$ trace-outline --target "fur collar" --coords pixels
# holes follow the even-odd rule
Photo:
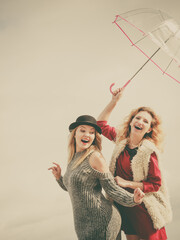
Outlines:
[[[133,179],[134,181],[138,181],[145,180],[146,176],[147,178],[149,161],[150,160],[149,156],[154,152],[156,153],[158,159],[158,161],[160,156],[159,151],[153,142],[150,141],[146,139],[144,139],[138,149],[137,153],[134,157],[131,163],[131,167],[133,174]],[[127,143],[127,139],[125,139],[118,143],[117,143],[112,155],[112,159],[111,159],[109,168],[111,173],[114,175],[116,168],[116,162],[120,154],[125,148]],[[136,167],[136,171],[135,172],[135,167],[137,164],[141,164],[143,167],[143,175],[142,177],[142,173],[138,172]]]

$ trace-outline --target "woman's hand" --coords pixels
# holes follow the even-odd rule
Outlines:
[[[129,187],[129,181],[126,180],[118,176],[117,176],[114,178],[117,184],[121,187],[125,188]]]
[[[124,88],[120,88],[116,89],[116,90],[112,92],[112,100],[116,102],[118,102],[121,97],[124,90]]]
[[[58,164],[53,162],[54,165],[55,163],[55,166],[48,168],[48,170],[52,170],[52,172],[54,176],[56,179],[57,180],[59,180],[61,176],[61,168]]]
[[[144,196],[145,195],[141,190],[140,188],[136,188],[134,192],[134,202],[138,204],[141,204]]]
[[[110,115],[115,107],[120,98],[121,98],[124,88],[120,88],[116,89],[116,90],[112,92],[112,98],[110,102],[108,104],[100,114],[97,119],[99,121],[108,121],[108,120],[110,116]]]

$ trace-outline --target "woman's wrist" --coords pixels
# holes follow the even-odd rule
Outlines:
[[[111,113],[116,106],[118,101],[117,100],[112,98],[109,104],[110,109]]]
[[[56,180],[59,181],[60,180],[62,176],[58,177],[56,177]]]
[[[128,188],[132,188],[133,190],[133,182],[129,181],[127,181],[127,186]]]
[[[127,181],[127,187],[133,189],[140,188],[143,192],[143,183],[141,182],[139,182]]]
[[[114,105],[115,106],[117,104],[118,100],[114,98],[112,98],[110,103]]]

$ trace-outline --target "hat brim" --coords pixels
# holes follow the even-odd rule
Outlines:
[[[77,127],[81,125],[88,125],[94,127],[97,132],[101,134],[102,132],[101,128],[97,125],[90,122],[86,122],[88,121],[84,122],[75,122],[71,124],[70,123],[69,130],[70,132]]]

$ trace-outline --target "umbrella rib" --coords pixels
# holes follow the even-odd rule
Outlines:
[[[166,73],[167,70],[171,64],[174,59],[175,61],[175,56],[176,56],[180,48],[180,47],[179,47],[175,54],[174,55],[174,56],[169,63],[164,71],[163,75],[165,73]]]
[[[144,55],[148,57],[148,59],[141,67],[131,78],[130,81],[139,73],[142,69],[150,60],[157,66],[158,66],[159,69],[164,72],[159,66],[159,65],[156,64],[152,59],[157,53],[161,48],[160,46],[149,58],[139,47],[138,48],[135,44],[134,46],[141,51]],[[166,44],[167,42],[172,36],[172,35],[165,41]]]
[[[157,13],[164,19],[162,20],[165,20],[162,15],[163,12],[159,10],[155,10],[150,8],[142,8],[134,10],[133,10],[126,12],[125,12],[120,15],[126,18],[127,18],[137,15],[144,13],[151,13],[151,14],[156,12]],[[121,20],[116,20],[118,21],[122,20],[120,19]],[[131,14],[132,13],[134,14]],[[168,17],[169,19],[169,16]]]
[[[132,45],[136,47],[139,51],[145,55],[148,59],[143,65],[131,78],[123,87],[123,88],[126,87],[137,74],[149,61],[153,62],[162,72],[174,80],[178,83],[180,84],[180,81],[179,81],[169,74],[165,72],[164,71],[157,63],[152,60],[152,58],[161,48],[160,46],[150,58],[142,49],[140,49],[137,45],[136,46],[130,38],[125,32],[119,25],[116,21],[119,15],[117,15],[115,21],[112,23],[115,23],[118,27],[121,30],[131,43]],[[172,35],[164,42],[166,43],[173,35]]]
[[[134,43],[133,45],[135,45],[144,39],[148,36],[150,35],[148,34],[146,35]]]
[[[149,61],[153,62],[163,73],[164,74],[165,74],[174,80],[178,83],[180,84],[180,81],[179,81],[175,78],[169,74],[164,71],[159,65],[152,60],[152,57],[162,48],[160,47],[153,53],[151,57],[150,57],[141,50],[138,46],[134,45],[137,49],[141,51],[148,59],[138,71],[132,76],[130,80],[128,80],[128,82],[123,86],[126,87],[137,74]],[[172,36],[171,36],[164,42],[166,43]]]
[[[174,59],[172,58],[171,60],[164,71],[163,73],[164,75],[171,64]]]
[[[138,70],[127,82],[123,87],[124,89],[131,81],[143,68],[151,59],[152,62],[152,58],[161,48],[160,46],[151,56],[151,57],[149,57],[146,55],[148,58],[148,59]],[[140,50],[135,44],[134,46],[136,47]],[[154,64],[154,61],[153,62]]]
[[[137,29],[144,35],[147,35],[143,32],[145,31],[143,31],[139,28],[137,27],[133,24],[124,18],[119,15],[117,15],[115,20],[116,21],[112,22],[118,25],[116,22],[118,18],[118,17],[122,19],[124,21],[131,25],[133,27]]]
[[[148,59],[139,69],[130,79],[130,81],[138,74],[147,63],[151,60],[152,60],[153,56],[162,48],[160,47],[150,56],[152,57],[148,57]]]
[[[132,45],[135,45],[144,39],[149,36],[149,33],[147,34],[143,37],[141,38]],[[153,33],[159,30],[161,28],[159,27],[150,32],[151,33]]]

